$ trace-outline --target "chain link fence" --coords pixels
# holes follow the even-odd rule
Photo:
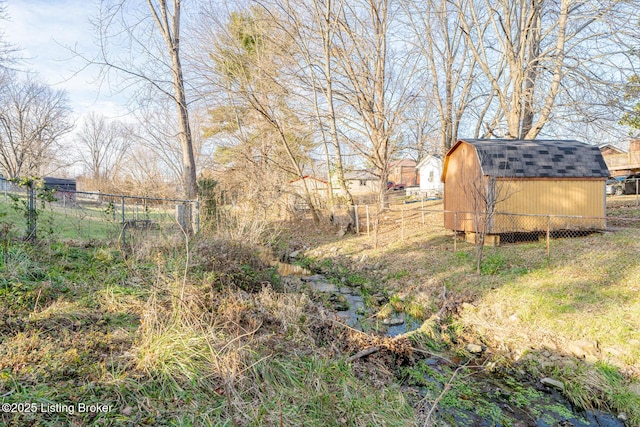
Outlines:
[[[87,240],[103,240],[118,239],[124,243],[129,237],[149,235],[166,236],[183,233],[187,228],[190,219],[191,229],[197,232],[200,226],[200,206],[198,201],[171,199],[77,191],[66,189],[54,189],[32,185],[20,185],[0,178],[0,220],[6,229],[11,228],[15,234],[24,228],[24,237],[30,239],[54,235],[61,238]]]
[[[640,228],[640,213],[636,200],[640,195],[628,194],[608,198],[607,217],[517,214],[496,212],[490,215],[483,213],[444,211],[441,199],[403,200],[399,198],[381,209],[377,204],[355,205],[356,231],[370,237],[375,246],[387,244],[426,235],[439,239],[441,244],[455,250],[462,244],[474,244],[477,235],[484,233],[486,245],[505,245],[526,242],[537,243],[549,253],[553,239],[580,237],[605,230]],[[0,178],[0,222],[4,235],[11,230],[16,235],[21,233],[26,237],[43,237],[49,234],[62,238],[86,240],[102,240],[119,239],[124,242],[129,237],[152,235],[163,237],[181,235],[189,222],[192,230],[200,231],[201,208],[198,201],[76,191],[62,188],[49,193],[35,186],[23,186]],[[348,207],[340,206],[322,213],[326,218],[331,217],[339,228],[345,228],[349,222]],[[233,217],[237,229],[245,230],[256,221],[242,221],[242,215]],[[212,223],[224,223],[218,216],[227,211],[222,206],[215,210],[219,215],[211,218]]]
[[[360,234],[370,237],[374,246],[392,244],[404,240],[427,237],[432,240],[436,239],[447,250],[456,250],[466,245],[475,245],[477,237],[484,238],[485,245],[497,246],[524,243],[536,245],[549,256],[553,249],[553,242],[558,239],[583,237],[597,233],[627,229],[640,228],[640,209],[635,209],[635,195],[628,197],[617,197],[607,210],[614,214],[606,217],[597,217],[566,215],[548,215],[520,214],[496,212],[488,215],[485,213],[445,211],[441,200],[422,200],[393,204],[381,209],[376,205],[357,205],[355,209],[357,213],[356,231]],[[348,222],[346,207],[335,208],[343,215],[336,215],[338,227]]]

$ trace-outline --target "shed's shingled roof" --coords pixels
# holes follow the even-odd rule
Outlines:
[[[478,154],[484,175],[500,177],[534,178],[539,177],[566,178],[592,178],[609,177],[609,171],[598,147],[573,140],[550,140],[465,139],[461,140],[474,146]]]

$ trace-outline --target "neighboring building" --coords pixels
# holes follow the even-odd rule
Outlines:
[[[420,161],[416,167],[418,171],[420,193],[429,197],[439,197],[443,195],[444,186],[441,180],[443,163],[441,157],[437,155],[428,155]]]
[[[74,179],[61,178],[49,177],[44,177],[43,179],[45,188],[54,189],[58,192],[76,192],[76,180]]]
[[[305,204],[305,195],[303,181],[304,180],[316,206],[321,207],[325,206],[329,195],[329,186],[327,182],[308,175],[301,179],[298,179],[290,182],[291,192],[293,196],[292,203],[296,205]],[[362,201],[362,197],[376,195],[379,190],[379,178],[367,171],[351,171],[344,174],[346,185],[352,196]],[[334,195],[338,198],[344,194],[336,181],[332,186]]]
[[[360,170],[362,171],[355,171],[345,172],[344,176],[346,185],[353,197],[358,196],[376,194],[379,192],[379,178],[368,171]],[[334,184],[334,191],[339,192],[339,186]]]
[[[470,232],[475,232],[474,212],[485,212],[484,201],[491,199],[495,200],[495,215],[485,231],[489,234],[546,231],[549,224],[551,231],[563,229],[600,229],[605,227],[605,182],[610,173],[598,147],[576,141],[544,140],[481,140],[465,139],[457,142],[446,154],[443,168],[445,223],[447,229]],[[550,223],[546,217],[517,215],[502,215],[503,213],[545,215],[582,216],[591,218],[552,218]]]
[[[625,154],[628,152],[621,148],[611,144],[604,144],[599,146],[601,153],[605,159],[606,162],[606,156]]]
[[[626,151],[618,147],[611,144],[604,144],[599,147],[605,161],[612,176],[625,176],[640,172],[640,140],[632,140],[629,145],[629,151]]]
[[[289,182],[296,200],[293,203],[306,203],[305,184],[311,196],[314,205],[318,207],[325,205],[329,192],[329,187],[327,182],[308,175],[307,175],[302,178]]]
[[[398,161],[394,162],[389,165],[389,169],[388,180],[396,184],[402,184],[405,186],[415,186],[419,184],[417,171],[416,168],[417,165],[415,161],[410,159],[403,159]]]

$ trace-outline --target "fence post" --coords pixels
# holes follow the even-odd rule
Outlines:
[[[454,212],[454,252],[457,252],[457,212]]]
[[[356,234],[359,234],[359,226],[358,209],[358,204],[354,205],[354,209],[355,215],[354,213],[355,219],[355,228]]]
[[[125,196],[121,197],[121,225],[122,229],[121,234],[121,244],[124,245],[126,240],[125,232]]]
[[[636,196],[636,207],[638,207],[639,203],[639,190],[638,186],[639,180],[638,178],[635,179],[636,187],[636,192],[635,190]]]
[[[551,217],[552,216],[548,215],[547,225],[546,236],[546,251],[547,261],[549,261],[550,253],[550,221]]]
[[[401,210],[401,240],[404,241],[404,235],[405,237],[404,228],[404,205],[402,205]]]
[[[422,197],[421,200],[421,204],[422,222],[423,227],[425,224],[425,219],[424,202],[424,197]]]
[[[27,234],[28,240],[35,240],[37,236],[36,235],[36,223],[35,200],[35,190],[33,182],[30,182],[28,186],[28,203]]]
[[[370,236],[370,218],[369,209],[369,205],[365,205],[366,213],[366,220],[367,232],[367,236]]]
[[[195,225],[196,225],[195,230],[196,235],[200,230],[200,203],[199,199],[196,199],[195,204],[195,214],[196,218]]]

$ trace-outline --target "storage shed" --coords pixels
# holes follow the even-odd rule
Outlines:
[[[601,229],[605,227],[606,202],[605,197],[605,183],[609,172],[598,147],[573,140],[544,140],[464,139],[457,142],[446,154],[441,178],[444,184],[445,228],[452,230],[470,232],[483,231],[477,227],[488,227],[486,234],[513,233],[571,229]],[[488,221],[478,220],[480,213],[491,212],[492,207],[493,213]]]

